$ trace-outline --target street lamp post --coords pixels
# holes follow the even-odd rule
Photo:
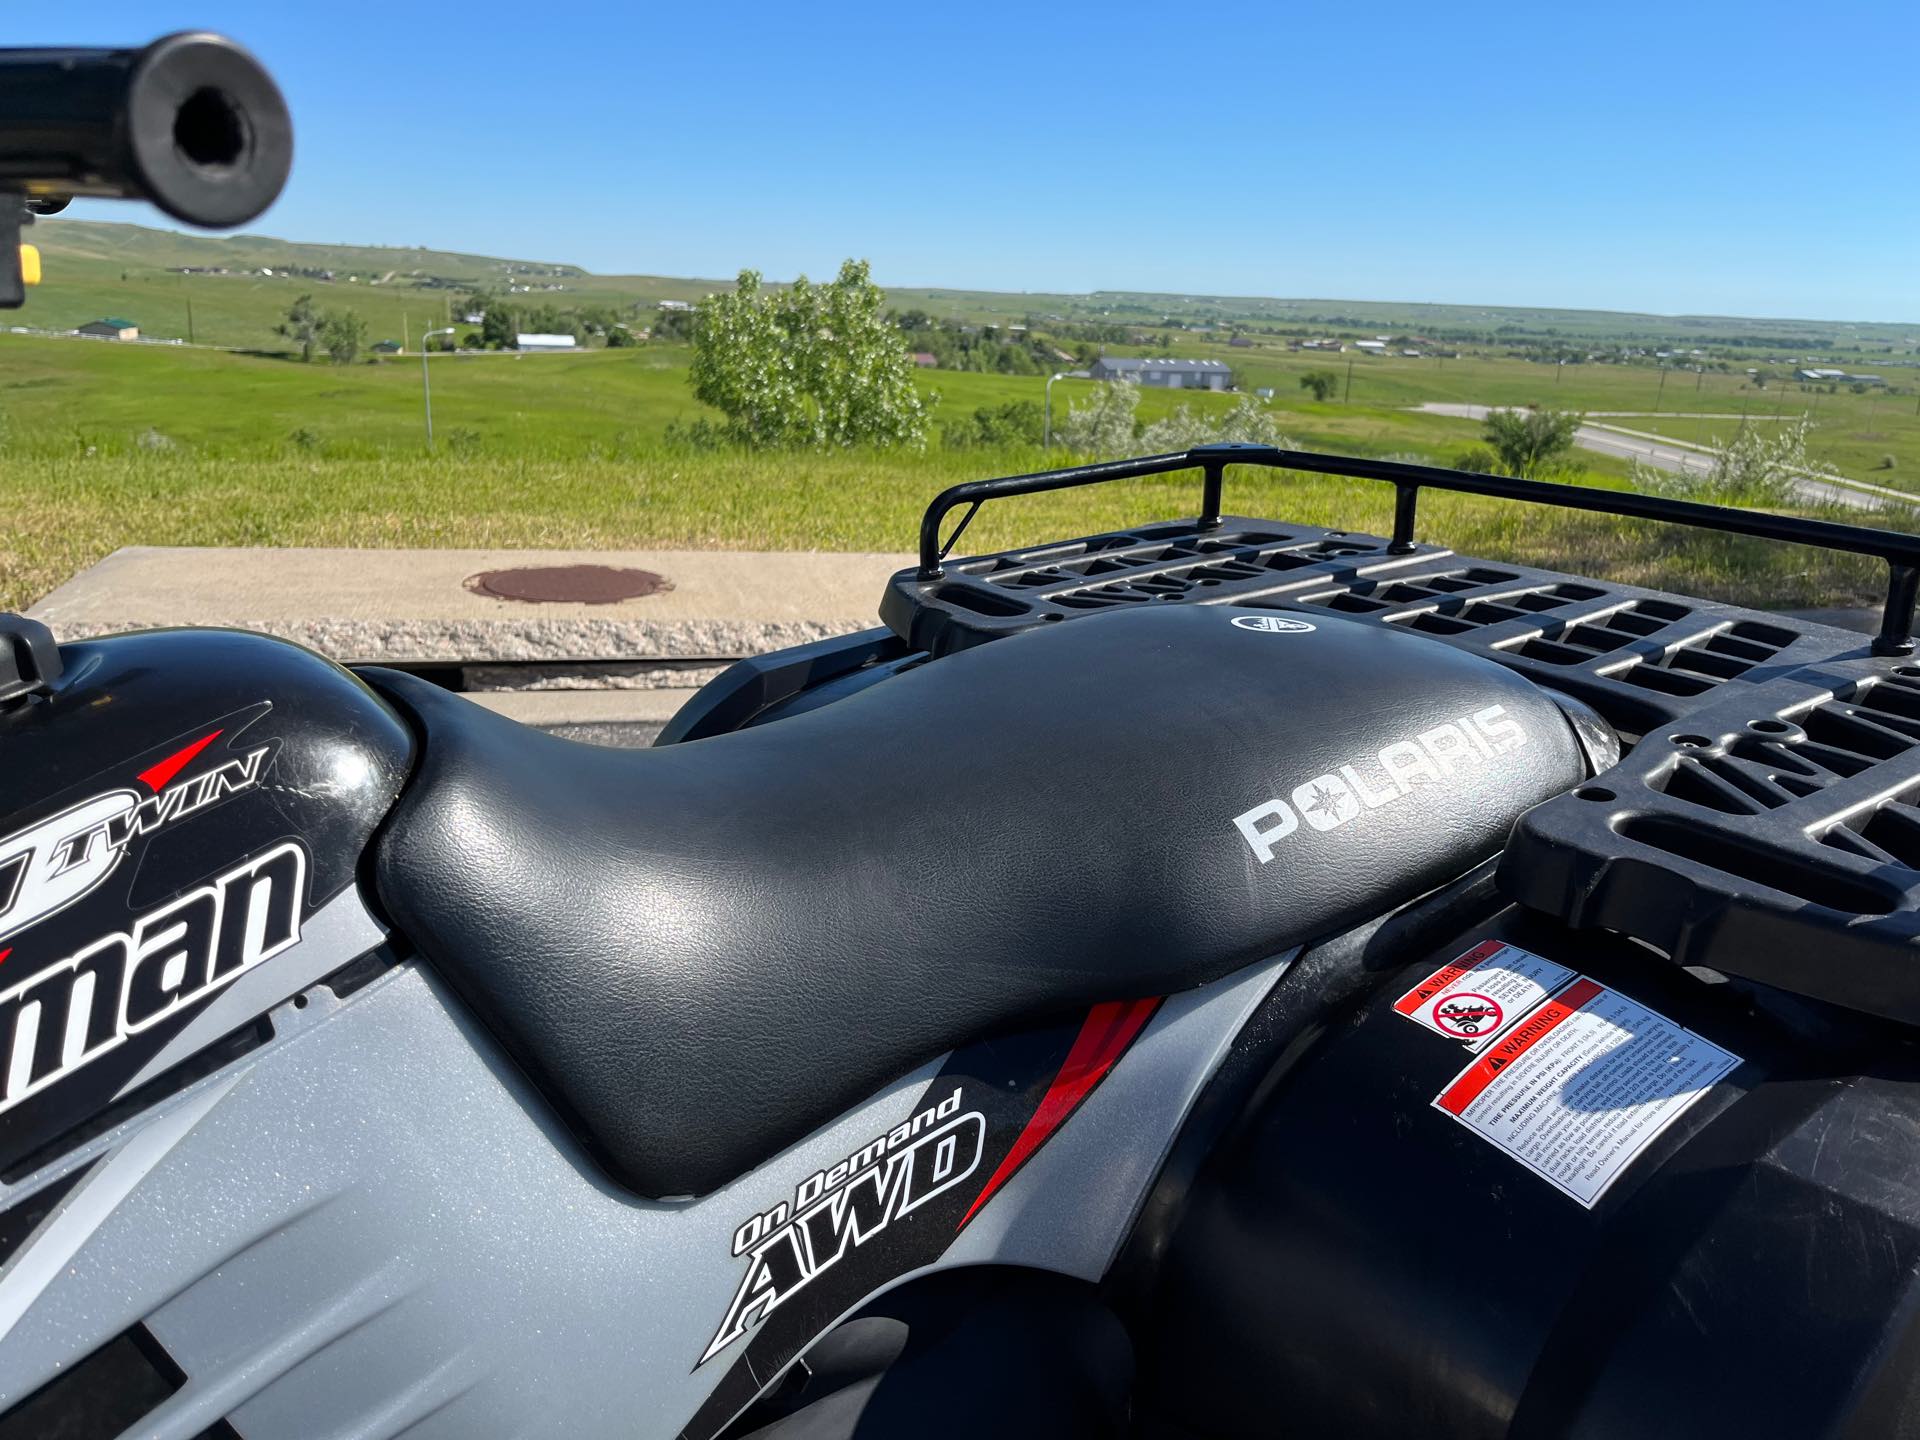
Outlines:
[[[1044,423],[1043,434],[1043,450],[1050,450],[1051,442],[1051,389],[1054,382],[1064,378],[1091,378],[1089,372],[1084,370],[1056,372],[1049,377],[1045,385]]]
[[[429,330],[421,336],[421,346],[423,395],[426,443],[429,451],[433,451],[433,432],[429,373],[427,360],[430,340],[436,336],[454,334],[454,327],[444,327]]]

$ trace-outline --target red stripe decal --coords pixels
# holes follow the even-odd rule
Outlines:
[[[962,1229],[987,1202],[1050,1137],[1096,1087],[1138,1035],[1162,1001],[1157,997],[1127,1002],[1102,1002],[1089,1012],[1062,1065],[1021,1134],[955,1229]]]
[[[188,764],[221,734],[223,730],[215,730],[139,773],[137,778],[157,794]]]
[[[11,955],[11,948],[9,947],[4,949],[0,949],[0,963],[3,963]]]

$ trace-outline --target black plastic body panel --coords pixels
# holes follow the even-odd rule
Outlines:
[[[1290,1047],[1200,1177],[1166,1248],[1161,1284],[1138,1320],[1146,1372],[1136,1406],[1150,1434],[1501,1437],[1908,1435],[1920,1422],[1911,1380],[1920,1274],[1920,1184],[1912,1167],[1912,1137],[1920,1127],[1920,1054],[1905,1032],[1759,987],[1705,983],[1624,942],[1580,936],[1512,910],[1415,958]],[[1461,1047],[1395,1013],[1391,1001],[1435,968],[1487,937],[1510,939],[1616,988],[1741,1056],[1744,1063],[1654,1142],[1590,1211],[1432,1107],[1430,1101],[1469,1058]]]
[[[663,746],[722,734],[833,702],[886,678],[923,657],[911,654],[905,644],[883,627],[739,660],[701,688],[668,722],[654,743]]]
[[[363,855],[411,765],[413,742],[403,723],[367,686],[331,662],[287,642],[235,631],[181,629],[133,634],[61,647],[65,674],[48,690],[0,714],[0,1055],[0,1172],[104,1108],[237,972],[276,942],[279,923],[298,924],[356,882]],[[152,917],[181,907],[186,938],[174,949]],[[253,909],[261,879],[279,899],[271,912]]]
[[[1576,925],[1629,933],[1665,950],[1677,962],[1724,970],[1880,1015],[1920,1024],[1920,667],[1889,659],[1855,658],[1811,667],[1760,685],[1728,687],[1709,704],[1649,735],[1635,752],[1595,782],[1530,811],[1517,827],[1502,867],[1502,884],[1514,897]]]

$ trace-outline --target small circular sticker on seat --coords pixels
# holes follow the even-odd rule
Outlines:
[[[1242,615],[1233,617],[1230,622],[1236,627],[1255,632],[1282,634],[1312,633],[1317,627],[1311,623],[1275,615]]]

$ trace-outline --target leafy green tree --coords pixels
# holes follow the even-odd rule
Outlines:
[[[1270,445],[1282,448],[1296,448],[1293,442],[1284,435],[1266,405],[1249,395],[1241,395],[1232,409],[1222,415],[1212,416],[1183,404],[1170,416],[1147,426],[1139,437],[1138,448],[1147,453],[1171,452],[1209,443],[1234,442]]]
[[[948,449],[1007,448],[1021,446],[1038,446],[1043,439],[1044,417],[1041,404],[1030,400],[1016,400],[994,407],[980,407],[964,420],[942,427],[943,442]]]
[[[1483,424],[1483,435],[1497,457],[1503,473],[1520,478],[1542,478],[1563,469],[1584,417],[1580,412],[1506,408],[1490,410]]]
[[[748,446],[828,449],[858,445],[923,445],[928,431],[928,409],[913,382],[913,366],[897,329],[883,317],[883,293],[872,283],[867,262],[847,260],[833,282],[816,287],[803,276],[784,292],[764,290],[758,272],[742,270],[735,291],[709,296],[697,308],[690,379],[695,397],[725,414],[731,437]]]
[[[483,345],[488,348],[505,349],[514,348],[517,342],[518,326],[514,311],[506,305],[496,302],[487,305],[483,312],[480,332]]]
[[[310,294],[303,294],[294,301],[287,311],[283,322],[275,326],[275,333],[293,341],[300,348],[302,362],[311,362],[319,337],[322,320]]]
[[[1326,403],[1339,386],[1339,377],[1335,372],[1324,370],[1314,370],[1302,374],[1299,379],[1300,388],[1311,392],[1317,402]]]
[[[1808,441],[1814,427],[1806,416],[1784,424],[1772,435],[1744,421],[1726,443],[1716,437],[1710,442],[1711,460],[1705,471],[1669,472],[1634,462],[1631,472],[1632,485],[1647,492],[1714,503],[1775,508],[1792,505],[1803,509],[1800,482],[1804,479],[1834,481],[1835,474],[1808,456]]]
[[[623,348],[635,346],[638,342],[633,334],[625,325],[615,323],[605,330],[605,343],[608,348]]]
[[[321,323],[319,337],[332,363],[338,365],[351,364],[357,357],[365,342],[367,330],[364,320],[353,310],[328,311]]]
[[[659,340],[671,340],[686,341],[692,339],[694,327],[694,313],[689,310],[671,310],[663,309],[658,312],[651,329],[652,338]]]
[[[1058,429],[1059,439],[1069,451],[1088,456],[1115,456],[1133,450],[1139,428],[1136,418],[1139,395],[1138,385],[1129,379],[1101,384],[1084,404],[1071,407]]]

